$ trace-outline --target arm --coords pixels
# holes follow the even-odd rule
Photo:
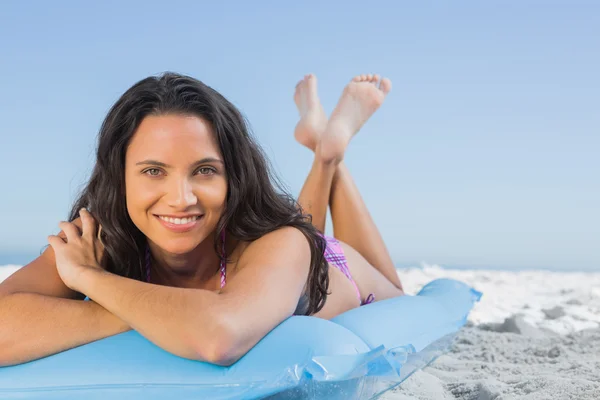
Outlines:
[[[42,255],[17,271],[0,283],[0,367],[22,363],[43,357],[93,341],[120,333],[130,329],[125,323],[94,302],[78,301],[84,297],[67,287],[60,278],[56,269],[55,256],[52,247],[48,247]],[[75,219],[74,224],[81,227],[81,221]],[[61,232],[59,236],[66,239],[65,233]]]
[[[0,297],[0,321],[4,321],[0,330],[0,367],[18,364],[34,360],[129,330],[129,326],[97,304],[91,301],[84,301],[53,297],[33,293],[20,292]]]
[[[169,287],[148,284],[117,276],[99,269],[87,269],[78,283],[79,289],[155,344],[178,356],[224,365],[229,365],[241,357],[277,325],[293,314],[307,279],[310,262],[310,252],[306,238],[296,228],[284,228],[268,234],[250,244],[245,250],[238,263],[237,273],[231,276],[226,287],[219,294],[206,290]]]

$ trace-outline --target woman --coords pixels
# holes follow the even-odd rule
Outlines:
[[[295,100],[302,115],[295,132],[296,139],[315,151],[315,161],[299,197],[300,208],[291,198],[275,188],[260,148],[252,139],[238,110],[217,92],[191,77],[168,73],[160,77],[150,77],[135,84],[112,106],[100,130],[96,164],[89,182],[73,208],[68,222],[60,222],[61,233],[48,237],[50,246],[43,254],[0,284],[0,318],[7,329],[0,330],[0,365],[12,365],[35,359],[133,329],[164,349],[179,356],[224,365],[233,364],[285,318],[297,314],[330,318],[359,305],[403,294],[402,287],[383,242],[342,160],[348,142],[378,107],[391,87],[389,80],[370,75],[356,76],[346,88],[328,122],[318,99],[315,76],[307,75],[296,87]],[[335,239],[322,236],[328,203],[331,207]],[[87,296],[92,301],[78,301]]]

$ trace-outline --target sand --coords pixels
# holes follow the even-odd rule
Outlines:
[[[468,325],[459,334],[449,352],[436,360],[429,367],[415,373],[399,386],[381,397],[386,400],[431,399],[505,400],[510,399],[600,399],[600,273],[563,273],[543,271],[508,272],[504,271],[459,271],[426,266],[399,272],[409,292],[416,289],[429,280],[444,276],[461,280],[484,292],[484,296],[470,316]]]

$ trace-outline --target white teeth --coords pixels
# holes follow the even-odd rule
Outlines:
[[[169,217],[159,216],[159,218],[167,222],[174,224],[186,224],[194,221],[198,219],[200,217],[199,216],[184,218],[173,218]]]

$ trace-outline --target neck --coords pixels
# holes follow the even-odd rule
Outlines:
[[[193,288],[202,288],[218,273],[220,265],[220,259],[214,248],[214,239],[211,237],[205,240],[192,251],[184,254],[176,254],[168,252],[157,246],[156,244],[149,242],[151,257],[151,262],[150,275],[152,283],[176,287]]]

